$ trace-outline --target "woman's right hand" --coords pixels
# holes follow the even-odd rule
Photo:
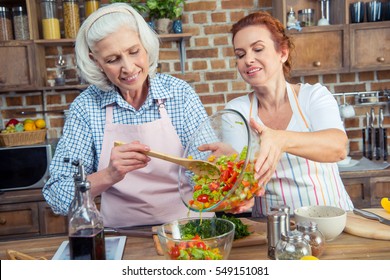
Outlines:
[[[143,153],[150,150],[149,146],[142,144],[138,141],[135,141],[130,143],[120,143],[118,146],[117,144],[112,148],[110,158],[109,164],[107,168],[108,173],[112,176],[113,184],[120,181],[124,178],[126,174],[135,170],[145,167],[151,159]]]

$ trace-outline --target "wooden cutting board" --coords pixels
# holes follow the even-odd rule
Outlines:
[[[384,240],[390,240],[390,226],[383,224],[378,221],[365,218],[355,214],[352,211],[347,213],[347,222],[344,231],[350,234],[366,238]],[[387,219],[390,219],[390,213],[386,212],[383,208],[367,208],[366,210],[372,212],[381,216]]]
[[[266,244],[267,242],[267,224],[250,220],[251,219],[241,218],[240,219],[244,224],[248,225],[248,229],[251,234],[249,236],[233,241],[232,247],[244,247],[248,246]],[[160,255],[164,255],[157,234],[153,234],[153,238],[157,254]],[[152,227],[152,231],[156,233],[158,227]]]

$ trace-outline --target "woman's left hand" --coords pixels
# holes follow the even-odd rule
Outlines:
[[[221,142],[214,142],[216,143],[204,144],[198,147],[198,150],[201,151],[211,151],[212,153],[215,157],[219,157],[223,155],[231,155],[237,153],[231,146],[231,145]]]

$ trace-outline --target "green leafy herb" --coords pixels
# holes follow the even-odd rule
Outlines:
[[[230,216],[222,215],[222,219],[225,219],[230,221],[234,223],[235,225],[235,231],[234,240],[236,240],[250,235],[251,234],[248,229],[248,225],[243,224],[243,222],[239,219],[233,216]]]

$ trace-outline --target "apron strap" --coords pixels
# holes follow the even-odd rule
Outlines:
[[[113,122],[113,107],[111,103],[110,105],[106,106],[106,119],[105,123],[108,124],[112,124]]]
[[[166,99],[157,99],[156,101],[158,108],[160,114],[162,118],[164,117],[168,117],[167,110],[166,112],[165,103]]]

